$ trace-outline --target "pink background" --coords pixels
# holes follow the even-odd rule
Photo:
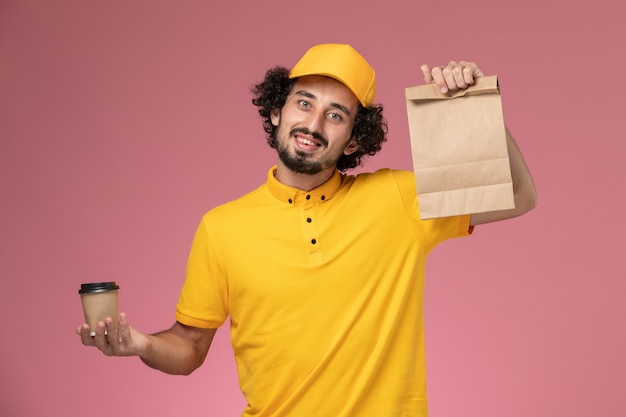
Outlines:
[[[540,198],[540,207],[523,218],[478,228],[473,238],[450,241],[433,253],[428,268],[426,314],[430,407],[432,417],[626,416],[625,202],[624,141],[625,56],[624,3],[615,0],[505,2],[500,0],[427,2],[412,0],[322,2],[270,1],[4,1],[0,1],[0,289],[0,416],[237,416],[243,407],[226,329],[220,330],[204,366],[190,377],[169,376],[146,368],[135,358],[107,358],[82,346],[73,329],[83,320],[77,289],[85,281],[116,280],[121,285],[120,304],[135,326],[149,333],[170,327],[193,233],[202,213],[259,185],[276,158],[267,145],[247,89],[275,64],[290,66],[312,44],[323,42],[351,43],[377,68],[380,101],[385,105],[391,138],[380,154],[366,163],[366,171],[382,167],[411,168],[403,88],[422,83],[419,64],[445,64],[451,59],[476,60],[486,72],[500,77],[506,123],[515,135],[534,174]]]

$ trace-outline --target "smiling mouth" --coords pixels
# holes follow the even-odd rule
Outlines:
[[[320,134],[316,132],[311,133],[308,129],[304,128],[295,128],[290,132],[292,137],[297,141],[302,144],[307,146],[318,147],[328,147],[328,140]]]
[[[315,146],[320,147],[321,145],[321,144],[305,138],[300,137],[296,137],[296,141],[297,140],[301,143],[310,146]]]

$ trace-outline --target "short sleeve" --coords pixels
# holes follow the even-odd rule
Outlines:
[[[187,264],[185,281],[176,306],[176,319],[183,324],[203,328],[216,328],[222,325],[228,316],[228,287],[226,278],[211,240],[206,214],[197,228],[192,244]]]
[[[472,234],[473,228],[470,224],[470,215],[466,215],[423,220],[420,219],[419,212],[419,203],[417,195],[414,173],[410,171],[398,170],[392,172],[402,195],[403,203],[412,216],[416,219],[417,229],[428,246],[431,248],[449,238],[464,237]]]

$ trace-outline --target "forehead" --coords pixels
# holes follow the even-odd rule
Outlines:
[[[316,75],[311,75],[298,78],[292,89],[291,94],[295,94],[302,91],[312,94],[317,100],[326,100],[330,102],[334,102],[350,108],[351,109],[356,109],[358,105],[358,100],[349,88],[339,81],[329,77]]]

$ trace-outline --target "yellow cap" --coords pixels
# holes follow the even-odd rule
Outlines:
[[[341,82],[351,90],[364,107],[368,107],[374,103],[376,88],[375,71],[359,53],[348,44],[320,44],[309,49],[290,71],[290,79],[308,75],[321,75],[331,77]]]

